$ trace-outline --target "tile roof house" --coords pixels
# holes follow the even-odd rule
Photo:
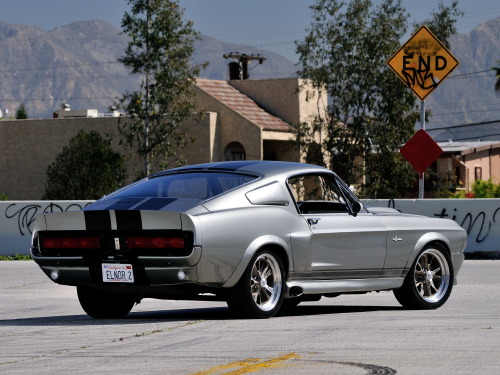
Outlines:
[[[210,157],[205,157],[205,161],[239,160],[243,159],[254,160],[277,160],[300,161],[300,153],[293,143],[296,131],[293,125],[303,121],[317,112],[317,107],[311,105],[306,99],[306,95],[310,95],[311,87],[299,92],[298,87],[306,85],[303,80],[296,78],[289,79],[219,81],[199,79],[196,83],[196,101],[200,110],[210,115],[212,119],[210,134],[202,138],[205,143],[208,136],[210,147]]]
[[[295,129],[278,117],[267,112],[253,100],[232,86],[226,81],[204,80],[198,80],[196,84],[197,87],[221,103],[250,121],[261,128],[265,131],[276,131],[293,132]]]
[[[206,114],[201,121],[188,121],[182,125],[194,141],[184,146],[180,151],[188,164],[244,159],[253,160],[279,160],[300,161],[300,154],[292,142],[295,136],[294,124],[307,121],[308,116],[317,113],[317,103],[305,100],[312,97],[313,90],[298,78],[285,79],[217,81],[198,80],[195,89],[197,105]],[[39,199],[43,196],[46,179],[46,170],[63,148],[82,128],[86,131],[95,130],[104,135],[110,134],[114,139],[119,139],[120,135],[118,129],[119,121],[126,122],[128,117],[89,117],[89,110],[72,112],[52,119],[4,120],[0,122],[0,194],[4,194],[13,200]],[[114,147],[125,156],[129,176],[132,180],[137,174],[137,166],[142,166],[142,162],[136,153],[119,145],[116,140]],[[305,86],[304,90],[298,91],[298,86]],[[22,164],[22,174],[18,166]]]
[[[436,164],[438,176],[445,176],[450,174],[459,181],[464,189],[468,192],[475,180],[488,180],[491,178],[495,184],[500,184],[500,142],[496,141],[480,142],[472,142],[450,141],[448,142],[437,142],[443,151],[443,155],[438,159]]]

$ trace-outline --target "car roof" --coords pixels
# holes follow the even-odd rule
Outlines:
[[[247,161],[232,161],[208,163],[188,166],[176,168],[157,173],[155,176],[180,172],[214,171],[229,172],[250,173],[268,176],[297,172],[303,173],[312,172],[332,172],[324,167],[303,163],[276,161],[245,160]]]

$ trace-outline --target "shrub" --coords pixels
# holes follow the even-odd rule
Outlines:
[[[43,199],[52,200],[85,200],[98,199],[122,186],[126,178],[125,162],[122,156],[111,148],[111,140],[103,137],[95,131],[85,132],[83,130],[70,140],[69,145],[64,148],[47,170],[47,183]]]
[[[471,191],[461,191],[454,195],[454,198],[500,198],[500,184],[495,184],[490,177],[489,181],[477,180],[472,185]]]

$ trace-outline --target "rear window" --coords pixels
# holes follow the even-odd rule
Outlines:
[[[167,198],[184,198],[202,200],[206,200],[242,185],[258,178],[254,176],[230,173],[210,172],[193,172],[180,174],[159,176],[145,180],[108,197],[106,198],[146,198],[150,197]]]

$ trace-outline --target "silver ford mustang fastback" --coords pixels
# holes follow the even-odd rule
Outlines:
[[[429,309],[440,307],[448,299],[464,258],[466,233],[455,221],[404,214],[388,209],[367,209],[336,174],[325,168],[306,164],[264,161],[241,161],[204,164],[172,169],[151,176],[108,195],[79,212],[51,213],[38,216],[34,226],[31,255],[47,276],[57,283],[76,286],[80,303],[86,314],[96,318],[117,318],[125,316],[143,298],[206,300],[225,300],[230,308],[242,317],[265,318],[294,307],[302,301],[317,301],[322,297],[334,297],[340,294],[392,290],[400,303],[406,308]]]

